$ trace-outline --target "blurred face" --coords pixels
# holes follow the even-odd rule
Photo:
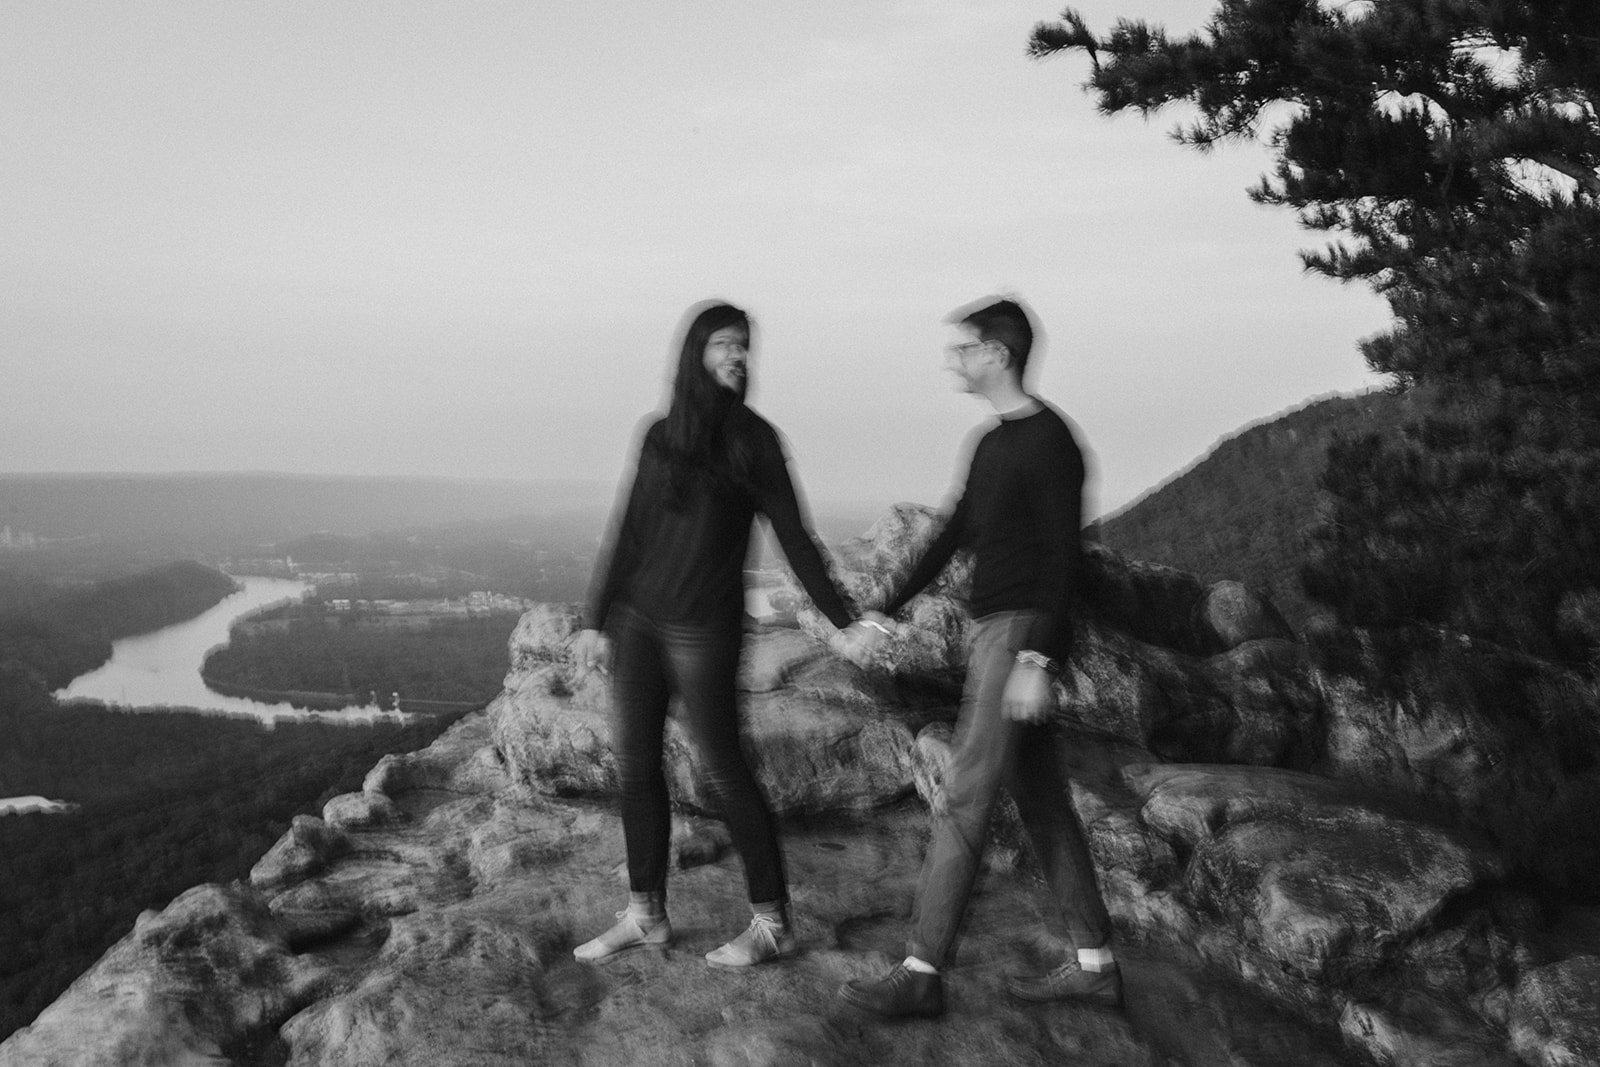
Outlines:
[[[945,350],[945,368],[952,376],[954,388],[958,391],[969,393],[979,391],[983,375],[991,362],[992,353],[989,344],[981,340],[973,327],[958,324],[951,327]]]
[[[744,385],[747,374],[749,335],[746,327],[734,325],[715,330],[709,337],[704,351],[703,362],[706,369],[721,387],[736,392]]]

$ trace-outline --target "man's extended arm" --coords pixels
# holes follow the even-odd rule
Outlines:
[[[897,591],[887,599],[881,610],[884,615],[892,617],[939,575],[965,540],[967,513],[966,497],[964,493],[946,523],[907,574],[901,579]]]

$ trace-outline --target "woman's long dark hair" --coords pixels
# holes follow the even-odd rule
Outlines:
[[[750,319],[743,310],[721,301],[701,305],[684,332],[662,442],[668,467],[669,501],[675,506],[681,505],[694,485],[708,483],[734,488],[746,488],[750,478],[748,448],[745,441],[729,439],[728,426],[730,413],[743,404],[746,388],[742,379],[736,392],[720,385],[704,365],[704,353],[710,336],[720,329],[737,326],[750,333]]]

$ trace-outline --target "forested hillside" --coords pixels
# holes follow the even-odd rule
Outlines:
[[[1090,533],[1104,544],[1127,555],[1193,572],[1204,581],[1239,580],[1268,593],[1293,624],[1301,625],[1315,609],[1302,590],[1297,570],[1306,560],[1306,533],[1317,517],[1320,478],[1326,466],[1328,445],[1337,437],[1394,429],[1402,417],[1403,399],[1384,392],[1320,400],[1226,438],[1192,467],[1119,512],[1095,523]]]
[[[66,588],[41,580],[0,571],[0,710],[35,700],[109,659],[112,640],[151,631],[194,617],[216,604],[238,587],[228,575],[194,562],[179,562],[77,588]]]
[[[499,693],[507,667],[507,642],[521,615],[513,611],[467,617],[436,617],[417,624],[383,616],[329,615],[314,605],[294,605],[280,626],[235,626],[227,645],[210,653],[202,670],[207,681],[250,689],[274,691],[301,690],[355,695],[359,700],[375,693],[382,704],[396,691],[406,700],[486,703]]]

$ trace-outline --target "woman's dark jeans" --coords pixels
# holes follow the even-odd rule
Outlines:
[[[614,649],[613,686],[613,745],[620,781],[621,806],[631,890],[665,897],[671,826],[667,785],[663,770],[663,746],[669,702],[677,696],[680,721],[700,757],[705,785],[715,799],[743,861],[750,901],[759,905],[786,901],[785,877],[775,821],[741,749],[736,688],[736,676],[743,634],[738,621],[728,625],[669,624],[656,622],[624,604],[614,606],[610,628]]]

